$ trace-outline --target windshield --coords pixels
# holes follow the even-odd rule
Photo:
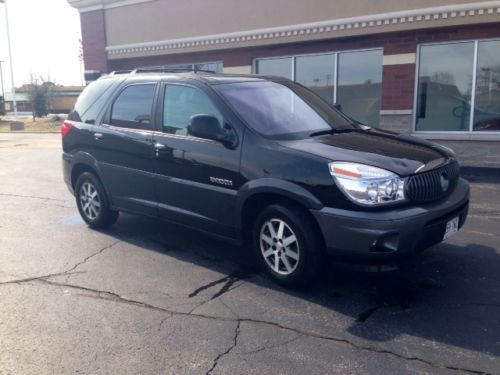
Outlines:
[[[302,134],[307,135],[313,132],[332,129],[351,129],[355,126],[345,117],[319,97],[308,90],[291,82],[280,83],[268,81],[259,81],[216,85],[216,90],[220,92],[247,123],[256,131],[266,136],[276,136],[294,134]]]

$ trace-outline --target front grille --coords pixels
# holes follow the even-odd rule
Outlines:
[[[460,174],[458,162],[453,161],[439,168],[429,171],[413,175],[409,177],[406,187],[405,196],[414,201],[425,202],[435,200],[442,198],[449,194],[456,186]]]

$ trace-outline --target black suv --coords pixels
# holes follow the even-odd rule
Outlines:
[[[318,273],[326,253],[337,258],[374,262],[394,262],[440,242],[456,232],[465,222],[468,210],[469,186],[459,175],[459,165],[451,149],[420,139],[372,128],[357,122],[301,85],[281,78],[244,75],[226,75],[197,72],[171,72],[156,70],[107,75],[89,85],[80,96],[73,111],[62,127],[64,180],[74,194],[81,216],[91,228],[101,228],[114,224],[120,211],[159,217],[240,244],[249,244],[265,270],[276,281],[291,286],[307,283]]]

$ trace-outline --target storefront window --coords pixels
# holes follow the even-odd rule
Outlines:
[[[213,62],[201,63],[191,64],[169,65],[166,66],[167,68],[183,70],[201,70],[214,72],[218,73],[222,73],[223,71],[223,64],[220,60],[219,62]]]
[[[285,58],[257,59],[255,66],[257,74],[282,76],[290,79],[294,78],[296,82],[306,86],[330,103],[339,103],[346,114],[359,121],[372,126],[378,126],[381,106],[381,93],[383,49],[362,51],[354,51],[314,55],[305,55]]]
[[[265,75],[280,76],[285,78],[292,79],[292,66],[293,62],[291,56],[286,58],[279,58],[261,59],[257,60],[256,66],[256,70],[257,74]]]
[[[500,41],[471,41],[445,44],[425,45],[420,47],[419,67],[416,109],[416,123],[415,130],[420,131],[456,131],[460,132],[481,131],[500,131]]]
[[[465,131],[469,129],[472,86],[472,78],[474,47],[474,42],[439,45],[422,46],[420,50],[419,80],[418,85],[416,117],[416,131]]]
[[[476,85],[473,129],[475,131],[500,131],[500,41],[481,41],[478,45],[478,57],[476,73]]]
[[[378,126],[381,103],[382,65],[383,54],[382,50],[372,50],[370,51],[348,52],[339,54],[338,83],[337,101],[345,113],[357,120],[372,126]]]
[[[194,70],[201,70],[210,71],[218,73],[222,73],[223,71],[223,63],[221,62],[208,62],[210,63],[206,63],[194,64]]]
[[[296,58],[295,65],[295,81],[309,88],[330,103],[334,103],[334,76],[336,60],[334,54],[324,55],[302,56]]]

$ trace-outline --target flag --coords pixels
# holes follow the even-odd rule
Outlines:
[[[79,55],[78,57],[80,62],[83,62],[84,58],[83,49],[82,39],[79,39]]]

